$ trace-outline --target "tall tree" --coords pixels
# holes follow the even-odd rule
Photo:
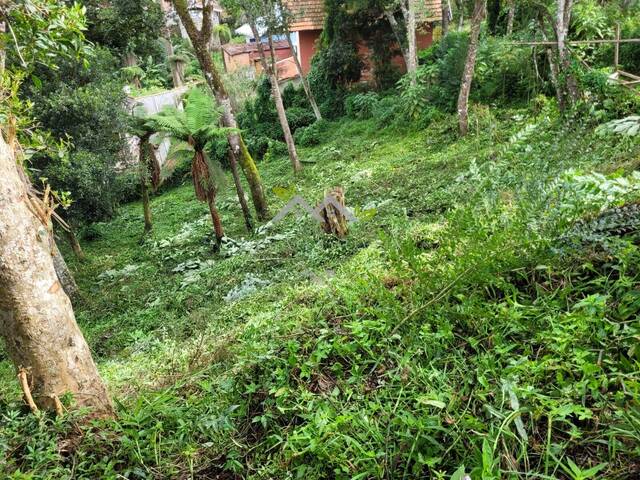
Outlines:
[[[210,37],[212,28],[211,15],[213,4],[212,0],[204,0],[203,23],[202,28],[198,30],[189,13],[187,0],[172,0],[175,9],[191,41],[197,58],[204,74],[207,85],[212,91],[218,104],[222,109],[222,119],[225,126],[232,129],[228,136],[230,148],[230,162],[240,164],[250,186],[253,203],[259,219],[264,220],[269,217],[267,202],[259,172],[237,127],[237,122],[230,98],[219,74],[214,65],[208,49],[207,41]]]
[[[99,375],[84,338],[76,323],[71,303],[61,286],[56,275],[52,253],[51,237],[46,219],[37,218],[28,204],[30,198],[11,150],[0,133],[0,266],[0,329],[9,355],[21,376],[27,380],[25,393],[30,392],[38,408],[58,410],[61,398],[68,393],[72,394],[77,405],[91,408],[95,414],[109,416],[113,410],[106,388]]]
[[[481,24],[485,14],[486,6],[486,0],[475,0],[474,9],[471,21],[471,29],[467,56],[463,73],[457,108],[459,119],[459,130],[461,135],[464,136],[468,133],[468,104],[475,68],[480,34]]]
[[[296,147],[288,121],[278,80],[275,52],[273,45],[271,32],[268,33],[269,40],[270,55],[271,59],[268,61],[263,43],[256,24],[256,17],[246,9],[247,16],[254,36],[264,72],[269,79],[280,124],[283,131],[289,154],[290,159],[294,172],[297,173],[302,170],[302,166],[299,160]]]

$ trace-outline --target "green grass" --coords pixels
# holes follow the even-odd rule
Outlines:
[[[73,265],[82,293],[75,311],[118,407],[118,419],[88,428],[79,443],[75,414],[61,419],[34,418],[21,407],[8,362],[0,362],[1,450],[8,478],[191,478],[447,478],[464,470],[475,478],[635,478],[640,472],[640,386],[638,246],[636,229],[611,228],[594,237],[599,212],[637,201],[637,181],[630,177],[640,153],[637,140],[596,136],[587,124],[563,129],[550,111],[533,117],[528,111],[497,110],[490,118],[478,117],[470,137],[457,139],[453,117],[419,131],[380,129],[374,120],[332,123],[321,146],[301,151],[307,169],[295,178],[285,158],[272,159],[259,165],[267,187],[294,188],[312,204],[320,201],[331,186],[345,186],[348,205],[366,219],[351,225],[347,240],[330,239],[309,217],[292,217],[256,236],[247,235],[231,188],[218,199],[230,242],[218,256],[211,250],[212,232],[205,205],[195,201],[189,183],[153,198],[154,232],[141,243],[142,214],[140,204],[125,205],[116,220],[93,227],[94,240],[83,243],[89,261]],[[275,213],[287,200],[269,193],[270,209]],[[567,170],[610,173],[609,182]],[[615,183],[620,177],[629,178],[629,188]],[[59,446],[80,444],[61,454]]]

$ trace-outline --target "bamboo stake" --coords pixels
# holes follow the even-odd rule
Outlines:
[[[616,39],[614,55],[614,62],[615,70],[618,71],[619,65],[620,42],[621,38],[620,40],[621,32],[620,24],[619,21],[616,25]]]

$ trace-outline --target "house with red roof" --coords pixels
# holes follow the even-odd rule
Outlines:
[[[304,74],[308,73],[311,67],[311,60],[317,51],[319,38],[323,32],[325,16],[324,0],[284,0],[284,4],[294,18],[289,28],[295,37],[299,57]],[[433,27],[434,23],[441,20],[441,0],[417,0],[417,15],[418,25],[417,40],[418,48],[422,49],[430,46],[433,40]],[[371,68],[370,56],[371,52],[364,40],[360,47],[360,52],[365,64],[365,71],[363,71],[363,78],[368,79]],[[402,69],[406,69],[403,57],[400,55],[392,61]],[[390,45],[389,48],[396,48],[397,46]]]

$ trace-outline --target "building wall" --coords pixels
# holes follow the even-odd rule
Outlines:
[[[311,66],[311,61],[317,49],[317,42],[321,36],[322,30],[308,30],[299,32],[299,39],[300,59],[303,72],[305,75],[309,73]]]
[[[228,72],[233,72],[239,69],[246,68],[252,66],[252,64],[249,53],[244,53],[237,55],[232,56],[225,52],[224,53],[226,67]]]
[[[317,49],[317,42],[323,30],[298,31],[299,36],[300,52],[300,59],[304,75],[309,73],[311,66],[311,61]],[[362,73],[362,80],[367,81],[373,80],[373,69],[371,59],[372,52],[364,42],[358,45],[359,53],[365,64]],[[417,33],[417,41],[418,51],[427,48],[433,43],[433,30],[431,26],[427,26]],[[406,72],[406,65],[397,44],[389,46],[399,52],[392,60],[392,63],[398,67],[402,72]]]

